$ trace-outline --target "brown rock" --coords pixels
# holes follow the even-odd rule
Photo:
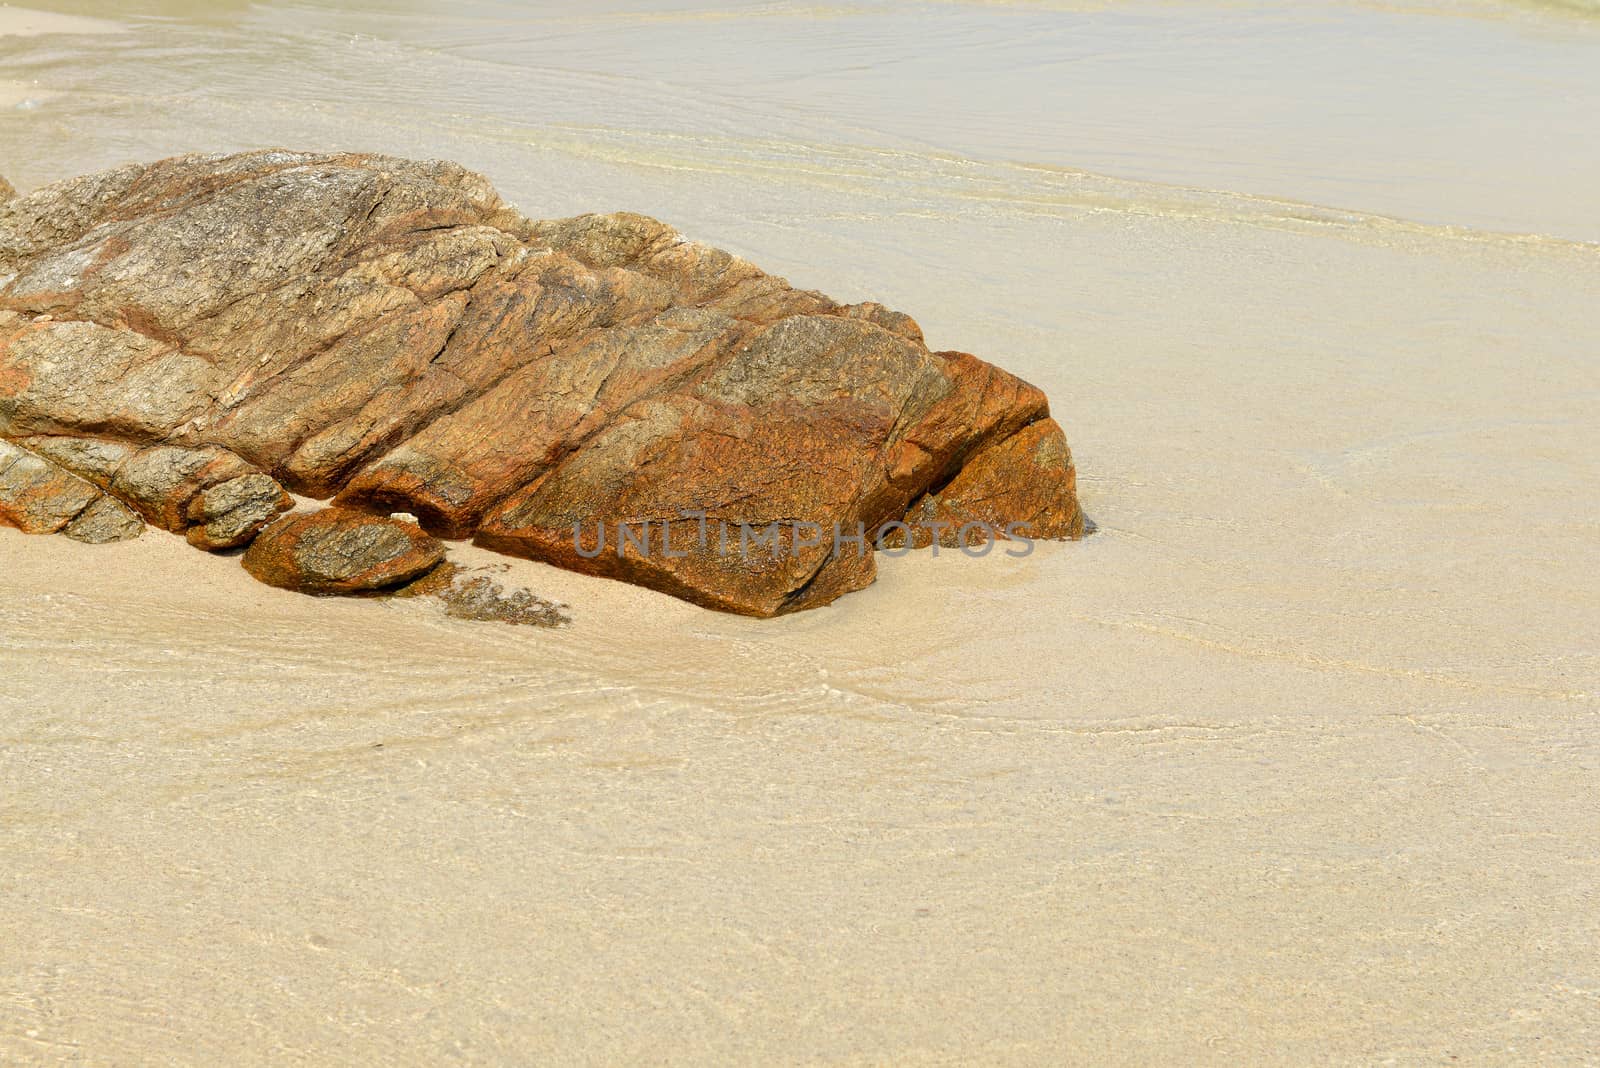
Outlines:
[[[189,524],[189,507],[192,500],[206,488],[252,473],[254,469],[227,450],[211,447],[154,446],[137,452],[120,466],[109,487],[111,492],[138,510],[148,521],[169,531],[182,532]]]
[[[79,321],[44,321],[28,325],[8,342],[4,373],[10,388],[0,395],[0,434],[15,436],[34,434],[95,434],[135,441],[157,441],[170,434],[180,423],[204,410],[212,368],[202,359],[183,353],[173,346],[130,331]]]
[[[280,514],[293,508],[293,499],[275,480],[263,474],[253,472],[205,488],[190,501],[185,510],[186,518],[195,524],[185,531],[186,540],[197,548],[213,551],[235,548],[247,544]]]
[[[107,213],[146,169],[136,165],[129,165],[112,170],[65,180],[25,196],[17,196],[0,206],[0,275],[12,273],[34,257],[51,250],[69,248],[103,220]]]
[[[95,544],[138,536],[144,526],[137,516],[92,484],[42,456],[0,439],[0,523],[31,534],[63,533],[78,540]]]
[[[930,352],[911,317],[873,303],[844,306],[628,212],[534,222],[505,205],[483,178],[449,163],[281,152],[178,158],[62,182],[0,205],[0,431],[205,549],[244,544],[285,505],[284,489],[371,511],[414,513],[431,532],[662,590],[716,608],[764,616],[818,605],[872,582],[876,567],[866,539],[892,520],[1028,523],[1033,537],[1077,537],[1083,531],[1067,448],[1039,390],[967,354]]]
[[[13,186],[2,176],[0,176],[0,205],[12,199],[16,196],[16,192]]]
[[[973,546],[994,539],[1034,538],[1039,539],[1081,538],[1084,534],[1085,518],[1080,510],[1065,503],[1075,500],[1076,473],[1064,435],[1054,420],[1044,419],[976,453],[947,485],[922,497],[907,514],[911,545],[922,549],[936,540],[946,547]],[[897,531],[884,539],[886,545],[905,544],[905,532]]]
[[[347,594],[392,589],[417,579],[444,561],[444,547],[413,524],[399,520],[336,508],[287,516],[263,530],[243,555],[243,565],[252,576],[270,585],[312,594]]]
[[[110,496],[102,495],[93,501],[59,532],[67,537],[88,544],[102,544],[132,539],[142,534],[145,525],[138,515],[121,502]]]
[[[30,534],[55,533],[70,522],[102,494],[92,485],[43,458],[0,440],[0,522]]]
[[[244,545],[273,518],[294,504],[281,485],[228,451],[214,447],[155,446],[143,448],[109,440],[61,435],[36,435],[19,439],[19,443],[124,501],[156,526],[185,535],[192,545],[211,551]]]
[[[122,464],[141,450],[135,445],[102,439],[67,436],[30,436],[17,439],[19,445],[50,460],[105,490],[109,488]]]

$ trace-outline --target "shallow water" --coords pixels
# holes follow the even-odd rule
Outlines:
[[[1018,560],[919,556],[886,562],[878,585],[824,610],[765,623],[715,615],[649,593],[516,562],[514,575],[571,605],[572,628],[539,633],[449,622],[418,605],[316,602],[273,591],[159,533],[103,551],[0,531],[0,851],[0,1062],[316,1061],[925,1063],[1582,1062],[1600,1043],[1594,841],[1600,832],[1597,348],[1600,24],[1559,4],[602,4],[142,4],[119,7],[105,33],[0,37],[0,170],[22,188],[118,161],[202,148],[361,147],[466,161],[533,214],[639,209],[841,299],[878,299],[916,315],[935,346],[971,349],[1045,387],[1074,447],[1097,537]]]
[[[1593,106],[1600,93],[1600,22],[1519,3],[1397,8],[1323,2],[1200,4],[743,3],[704,8],[677,3],[570,5],[471,0],[453,4],[203,4],[139,4],[127,35],[63,40],[57,49],[23,38],[0,50],[12,77],[72,92],[17,137],[70,131],[73,147],[37,145],[20,177],[36,183],[87,165],[181,147],[282,141],[378,144],[468,157],[533,206],[550,194],[516,176],[530,153],[596,154],[630,168],[704,167],[703,153],[805,172],[839,149],[879,150],[962,165],[1009,163],[1248,193],[1423,221],[1600,240],[1600,138],[1594,137]],[[595,206],[560,182],[562,205]]]

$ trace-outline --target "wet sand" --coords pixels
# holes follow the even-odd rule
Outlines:
[[[121,34],[0,41],[0,77],[58,94],[35,109],[0,113],[0,170],[22,187],[130,157],[253,144],[362,146],[463,159],[534,213],[634,207],[842,299],[879,299],[917,315],[933,345],[976,351],[1045,387],[1073,444],[1098,536],[1017,559],[919,555],[885,561],[879,584],[830,608],[773,622],[728,618],[621,585],[457,549],[569,607],[572,626],[549,632],[450,621],[429,604],[317,601],[275,591],[159,532],[115,548],[0,536],[0,1063],[1351,1064],[1590,1063],[1600,1056],[1600,733],[1600,546],[1595,311],[1600,271],[1582,147],[1521,130],[1522,165],[1549,195],[1523,196],[1492,132],[1540,113],[1512,91],[1463,98],[1435,84],[1439,137],[1405,158],[1306,136],[1295,154],[1233,148],[1234,183],[1212,181],[1184,147],[1075,164],[1063,106],[1014,152],[985,149],[968,109],[928,109],[917,132],[846,69],[879,62],[902,5],[705,19],[686,9],[573,11],[529,31],[494,3],[394,15],[320,7],[211,9],[203,19],[155,2]],[[1477,34],[1502,34],[1500,88],[1562,77],[1600,53],[1587,20],[1517,10],[1469,19],[1330,4],[1286,25],[1329,47],[1402,28],[1464,70]],[[941,44],[952,84],[994,88],[1001,56],[1050,85],[1052,53],[1026,53],[1023,30],[1072,11],[945,5],[996,42],[986,51]],[[677,74],[666,59],[690,22],[712,52],[798,40],[731,96],[706,69]],[[1100,5],[1080,17],[1144,22],[1058,24],[1062,40],[1103,31],[1177,50],[1200,15],[1163,6]],[[1128,123],[1123,145],[1161,144],[1163,118]],[[191,56],[248,40],[225,74]],[[1202,85],[1217,100],[1255,99],[1225,78]],[[1599,103],[1574,73],[1563,108]]]

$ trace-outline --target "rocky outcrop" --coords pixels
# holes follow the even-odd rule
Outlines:
[[[994,537],[1073,538],[1083,533],[1068,446],[1038,389],[966,353],[929,351],[912,319],[874,304],[840,305],[632,213],[535,222],[503,203],[485,179],[452,164],[366,155],[259,152],[233,156],[190,156],[73,179],[0,204],[0,436],[203,549],[247,545],[296,493],[375,513],[410,512],[430,533],[653,587],[716,608],[764,616],[820,605],[873,581],[878,534],[933,540],[915,526],[925,518],[951,523],[965,541]],[[64,513],[77,498],[66,495],[43,514]]]
[[[351,594],[399,588],[429,573],[445,560],[444,546],[412,524],[396,519],[336,508],[289,515],[268,527],[256,537],[243,555],[243,566],[254,577],[269,585],[311,594]]]

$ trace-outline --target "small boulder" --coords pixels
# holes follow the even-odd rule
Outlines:
[[[32,435],[18,439],[18,444],[126,503],[136,514],[168,531],[183,534],[192,545],[211,552],[243,546],[279,514],[293,508],[293,501],[282,485],[229,451],[215,447],[154,446],[143,448],[115,441],[71,435]]]
[[[259,533],[243,556],[243,566],[253,577],[269,585],[311,594],[353,594],[391,589],[413,581],[442,563],[445,554],[443,545],[413,524],[396,519],[338,508],[286,516]]]
[[[111,493],[133,506],[148,522],[175,533],[182,533],[191,523],[188,514],[191,503],[207,489],[259,472],[228,450],[212,447],[155,446],[139,450],[119,466],[108,488]]]
[[[0,176],[0,203],[4,203],[12,199],[16,196],[16,192],[13,186],[2,176]]]
[[[217,551],[239,547],[248,543],[280,514],[293,508],[293,499],[275,480],[265,474],[255,473],[237,477],[204,490],[191,500],[186,509],[187,519],[196,524],[185,531],[186,540],[193,546],[209,551]]]

